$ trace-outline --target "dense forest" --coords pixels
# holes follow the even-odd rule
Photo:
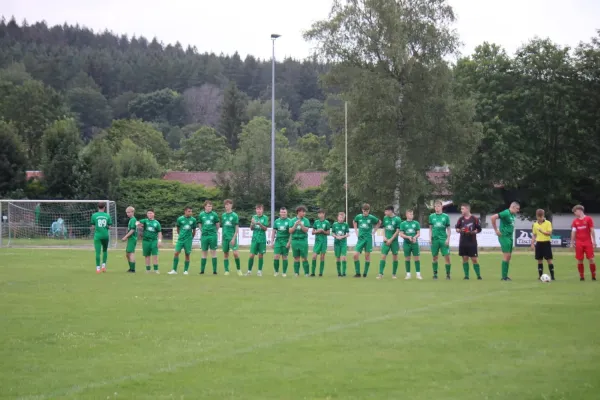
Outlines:
[[[349,190],[352,212],[365,200],[378,209],[389,203],[425,211],[434,197],[451,191],[454,201],[470,201],[477,212],[493,212],[509,200],[520,200],[529,215],[538,206],[559,213],[578,201],[596,209],[600,190],[600,36],[583,42],[575,49],[560,46],[547,39],[533,39],[512,55],[497,45],[484,43],[472,54],[451,65],[446,57],[456,53],[459,39],[449,27],[455,16],[444,0],[431,0],[432,8],[424,10],[411,1],[402,5],[379,0],[354,10],[342,2],[333,7],[331,17],[310,27],[305,37],[318,43],[316,54],[309,60],[284,59],[276,64],[276,206],[308,202],[311,207],[341,208],[343,204],[343,103],[349,103]],[[145,201],[152,197],[130,192],[134,189],[150,193],[162,184],[155,180],[169,170],[219,171],[218,188],[189,191],[176,185],[170,189],[187,193],[177,204],[207,198],[234,197],[240,209],[249,211],[255,202],[268,202],[271,116],[271,61],[248,56],[201,53],[195,48],[161,43],[159,38],[129,37],[111,32],[94,32],[82,26],[49,26],[44,22],[29,23],[3,18],[0,22],[0,196],[38,198],[104,198]],[[297,171],[329,171],[325,186],[308,194],[298,190],[294,177]],[[443,190],[427,175],[436,165],[449,167],[451,174]],[[43,170],[43,181],[25,182],[25,169]],[[377,34],[383,26],[389,34]]]

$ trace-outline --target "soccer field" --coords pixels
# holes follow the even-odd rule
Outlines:
[[[127,274],[123,251],[111,251],[106,274],[96,275],[92,250],[35,250],[1,249],[0,254],[0,360],[0,397],[19,399],[419,399],[514,399],[600,399],[600,306],[599,282],[579,281],[571,253],[556,254],[557,281],[546,285],[536,281],[537,271],[531,253],[515,254],[511,267],[512,282],[500,282],[500,254],[486,254],[481,257],[483,281],[464,281],[458,256],[453,259],[453,280],[431,280],[431,256],[423,256],[424,281],[403,281],[403,262],[399,280],[390,280],[391,258],[383,281],[377,281],[378,257],[374,258],[368,279],[337,278],[332,255],[328,255],[325,278],[273,277],[271,253],[266,256],[264,277],[198,275],[201,254],[194,252],[189,276],[168,276],[173,252],[162,251],[161,275],[144,274],[142,258],[138,252],[138,274]],[[242,253],[242,267],[246,270],[247,251]]]

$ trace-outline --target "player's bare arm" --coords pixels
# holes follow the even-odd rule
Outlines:
[[[161,247],[162,239],[162,232],[159,232],[158,235],[158,247]]]
[[[446,229],[447,234],[447,238],[445,243],[446,245],[447,246],[448,246],[450,241],[450,237],[452,232],[451,226],[448,226]]]
[[[358,237],[358,226],[356,221],[353,222],[354,231],[357,237]]]
[[[301,225],[301,229],[304,233],[308,232],[309,228],[304,226],[305,225]]]
[[[572,228],[571,232],[571,236],[570,247],[572,248],[576,247],[575,246],[576,228]]]
[[[412,240],[415,244],[418,240],[418,239],[420,236],[421,231],[419,230],[417,230],[416,234],[413,238],[412,236]]]
[[[235,232],[232,239],[230,243],[232,246],[235,245],[239,232],[239,225],[236,225]]]
[[[125,241],[135,233],[135,230],[131,229],[132,230],[129,230],[125,236],[120,240]]]
[[[501,236],[501,232],[499,230],[497,226],[497,220],[499,219],[499,215],[498,214],[494,214],[491,218],[491,224],[497,236]]]

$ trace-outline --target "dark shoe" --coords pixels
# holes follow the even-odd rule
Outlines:
[[[355,273],[354,278],[360,278],[363,276],[360,274],[356,274]]]
[[[467,277],[464,277],[463,281],[464,280],[468,280],[471,278]]]
[[[450,275],[447,275],[446,278],[446,280],[451,280],[451,279]]]
[[[310,277],[314,277],[317,275],[314,274],[310,274]]]
[[[586,278],[582,277],[581,276],[580,281],[585,281],[585,279]]]
[[[482,278],[483,277],[479,276],[478,275],[477,280],[482,280]]]
[[[363,278],[367,278],[367,274],[363,274]]]
[[[137,271],[133,270],[130,269],[125,272],[129,273],[134,273]]]
[[[436,276],[435,274],[433,277],[434,280],[437,280],[438,278],[437,274]]]

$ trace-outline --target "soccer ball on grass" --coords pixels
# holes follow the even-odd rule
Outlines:
[[[541,282],[547,283],[551,281],[551,279],[549,275],[545,274],[543,274],[540,278]]]

